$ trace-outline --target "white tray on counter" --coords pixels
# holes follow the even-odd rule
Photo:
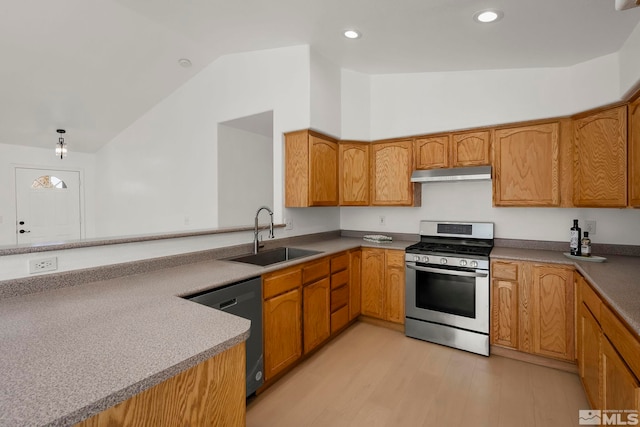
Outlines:
[[[605,262],[607,259],[605,257],[597,256],[593,256],[593,255],[588,257],[571,255],[570,253],[562,253],[568,258],[580,261],[595,262]]]

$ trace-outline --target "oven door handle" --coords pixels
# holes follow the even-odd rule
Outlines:
[[[441,274],[470,277],[477,277],[481,278],[488,277],[488,273],[480,273],[450,270],[442,269],[427,267],[423,267],[417,266],[413,264],[406,263],[406,267],[414,270],[434,273]]]

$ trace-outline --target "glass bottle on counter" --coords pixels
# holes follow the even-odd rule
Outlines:
[[[585,231],[581,243],[581,255],[587,257],[591,256],[591,240],[589,237],[589,232]]]
[[[578,219],[573,219],[573,226],[570,230],[570,254],[576,256],[581,256],[581,230],[578,224]]]

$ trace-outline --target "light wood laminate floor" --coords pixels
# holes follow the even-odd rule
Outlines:
[[[589,409],[578,375],[497,356],[485,357],[405,337],[403,333],[359,321],[248,404],[247,411],[247,426],[297,426],[395,426],[554,427],[578,426],[578,409]]]

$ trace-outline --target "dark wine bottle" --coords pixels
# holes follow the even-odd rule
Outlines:
[[[573,226],[570,230],[570,255],[581,256],[581,230],[578,224],[578,219],[573,219]]]

